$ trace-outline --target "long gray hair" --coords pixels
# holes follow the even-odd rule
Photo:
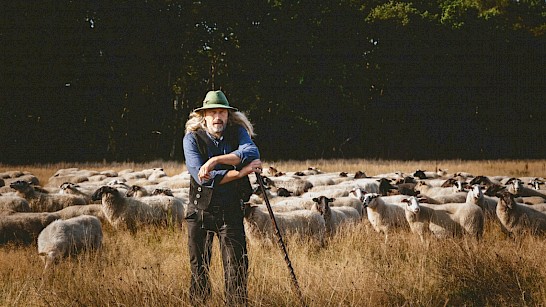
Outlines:
[[[252,124],[243,112],[237,111],[228,110],[228,125],[239,125],[243,126],[251,137],[255,137],[254,129]],[[204,111],[191,112],[187,121],[185,125],[185,134],[196,131],[201,128],[206,130],[206,126],[204,114]]]

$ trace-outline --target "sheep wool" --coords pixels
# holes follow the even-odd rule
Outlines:
[[[86,250],[92,250],[101,248],[103,235],[101,222],[97,217],[88,215],[83,215],[65,220],[57,220],[48,225],[38,236],[38,253],[43,260],[46,269],[56,263],[62,258]]]

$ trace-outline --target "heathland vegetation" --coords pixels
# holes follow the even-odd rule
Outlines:
[[[497,222],[487,221],[483,241],[477,242],[467,238],[439,240],[431,240],[429,246],[424,246],[416,236],[404,231],[395,232],[386,244],[384,237],[360,224],[342,229],[321,248],[285,237],[290,257],[306,303],[310,306],[395,306],[399,305],[432,306],[446,305],[459,306],[509,306],[544,305],[546,301],[546,268],[541,260],[546,252],[545,237],[525,236],[512,239],[499,231]],[[185,229],[161,228],[150,228],[133,235],[126,231],[117,231],[104,224],[104,249],[98,253],[85,253],[62,262],[52,271],[43,273],[43,264],[37,254],[36,246],[0,246],[0,305],[11,306],[123,305],[138,306],[183,306],[188,304],[189,271]],[[464,171],[477,175],[546,176],[546,160],[465,161],[461,160],[414,161],[360,160],[344,160],[266,161],[266,166],[273,165],[284,171],[297,171],[313,165],[326,172],[349,172],[364,171],[370,176],[386,172],[445,169],[454,172]],[[292,290],[290,277],[281,253],[277,246],[249,246],[250,268],[249,291],[251,306],[298,306],[298,299]],[[146,169],[152,167],[163,167],[170,177],[184,171],[184,165],[176,162],[155,161],[143,164],[129,163],[61,163],[42,165],[0,165],[0,172],[11,170],[24,170],[35,174],[43,185],[58,169],[73,167],[96,170]],[[219,254],[215,245],[211,276],[214,289],[210,306],[222,306],[223,279]]]

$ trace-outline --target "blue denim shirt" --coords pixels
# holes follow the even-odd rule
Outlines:
[[[201,182],[198,178],[198,173],[201,166],[206,162],[201,155],[196,138],[195,133],[187,133],[183,139],[183,145],[186,167],[193,178],[199,183],[204,186],[211,187],[214,189],[213,198],[211,203],[216,203],[237,201],[237,196],[235,186],[229,183],[225,184],[219,184],[227,172],[234,167],[218,164],[211,173],[211,179],[207,181]],[[238,148],[231,148],[230,141],[224,138],[216,139],[207,133],[208,137],[212,140],[212,145],[207,145],[209,159],[215,156],[232,153],[238,156],[242,162],[235,168],[240,169],[252,161],[260,158],[259,150],[244,127],[238,125]]]

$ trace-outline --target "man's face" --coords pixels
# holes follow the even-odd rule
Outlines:
[[[208,109],[204,111],[204,115],[206,123],[207,128],[209,133],[217,137],[221,136],[227,125],[228,118],[228,114],[229,114],[227,109],[218,108],[216,109]]]

